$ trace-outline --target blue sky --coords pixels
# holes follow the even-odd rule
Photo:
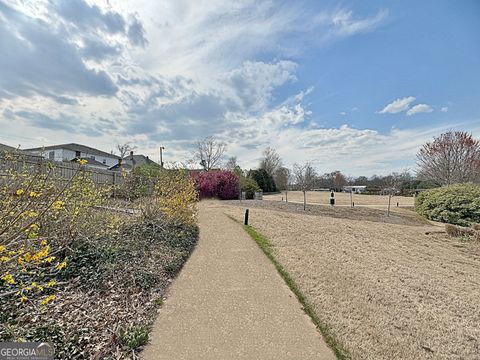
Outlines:
[[[200,138],[213,134],[228,144],[228,155],[235,155],[244,168],[254,168],[266,146],[276,147],[286,165],[309,161],[322,173],[339,169],[349,175],[381,174],[415,168],[415,154],[421,144],[450,129],[467,130],[480,137],[480,20],[480,1],[266,1],[186,0],[156,1],[152,0],[124,1],[47,0],[29,1],[0,0],[0,142],[25,148],[67,142],[79,142],[109,151],[119,143],[131,142],[140,152],[158,158],[158,146],[165,146],[165,160],[184,161],[190,159],[193,143]]]

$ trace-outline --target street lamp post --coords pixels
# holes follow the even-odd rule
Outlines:
[[[166,148],[162,146],[160,148],[160,164],[162,169],[164,167],[163,158],[163,153],[162,151]]]

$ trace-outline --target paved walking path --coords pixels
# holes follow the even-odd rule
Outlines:
[[[273,265],[239,224],[235,223],[225,215],[219,202],[200,202],[199,209],[200,240],[195,250],[170,289],[168,298],[160,311],[151,336],[151,343],[141,355],[147,360],[219,359],[226,360],[240,359],[311,360],[329,360],[335,358],[308,316],[304,314],[298,301],[279,275]]]

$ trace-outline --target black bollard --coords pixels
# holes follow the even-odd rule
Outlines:
[[[249,209],[246,209],[245,213],[244,222],[245,225],[248,225],[249,217]]]

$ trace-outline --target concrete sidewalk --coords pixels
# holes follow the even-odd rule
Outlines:
[[[271,263],[241,226],[224,215],[219,202],[209,201],[199,203],[200,240],[195,250],[178,277],[170,288],[168,298],[160,311],[151,336],[151,342],[142,354],[145,360],[218,359],[251,359],[274,360],[289,359],[303,360],[335,359],[333,352],[329,349],[308,316],[304,314],[299,303]]]

